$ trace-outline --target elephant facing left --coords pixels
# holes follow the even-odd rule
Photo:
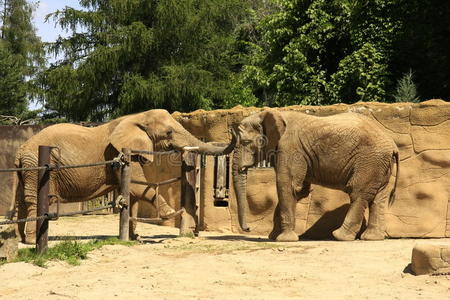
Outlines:
[[[153,151],[180,150],[187,146],[197,147],[199,153],[217,155],[230,153],[234,147],[235,139],[231,140],[230,144],[219,146],[202,142],[192,135],[165,110],[157,109],[122,117],[99,126],[90,128],[72,124],[59,124],[47,127],[32,137],[22,145],[16,153],[15,164],[17,168],[37,166],[38,156],[38,145],[58,147],[61,153],[60,158],[56,151],[52,151],[51,164],[67,165],[86,164],[110,160],[117,156],[122,148]],[[59,196],[62,202],[77,202],[86,201],[108,193],[118,187],[120,179],[119,170],[113,168],[109,165],[88,168],[62,169],[51,173],[50,182],[50,194]],[[17,208],[18,218],[28,218],[36,215],[37,205],[37,171],[23,171],[18,173],[14,180],[16,191],[15,196],[11,204],[10,214],[13,218]],[[138,210],[138,199],[154,202],[158,200],[161,216],[169,216],[175,214],[174,210],[169,206],[161,196],[155,199],[155,190],[147,190],[145,185],[130,184],[130,217],[136,217]],[[144,154],[132,157],[131,172],[131,179],[137,181],[146,181],[144,174],[144,166],[154,161],[153,155]],[[23,242],[28,243],[35,243],[36,237],[36,222],[20,223],[18,229]],[[136,228],[136,222],[131,219],[130,224],[130,238],[137,239]]]

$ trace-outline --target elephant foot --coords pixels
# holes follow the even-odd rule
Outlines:
[[[290,230],[289,231],[285,231],[278,235],[275,240],[279,242],[296,242],[299,240],[299,236],[294,231]]]
[[[341,227],[333,231],[333,233],[332,233],[335,239],[341,241],[350,241],[355,240],[356,235],[357,234],[346,229],[341,226]]]
[[[361,240],[373,240],[371,241],[379,240],[383,240],[385,236],[385,235],[384,231],[379,230],[375,229],[366,229],[362,235],[361,236]]]
[[[134,233],[132,234],[131,232],[129,236],[130,240],[134,240],[135,241],[141,242],[141,236],[138,234]]]
[[[280,236],[280,231],[276,230],[272,230],[273,231],[269,234],[268,238],[271,240],[274,240],[275,241],[278,236],[279,234]]]

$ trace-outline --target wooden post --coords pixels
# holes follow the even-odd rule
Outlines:
[[[37,216],[42,216],[48,214],[49,208],[49,187],[50,171],[47,169],[42,169],[38,171],[38,181],[37,185],[38,189],[37,194],[38,194],[37,205]],[[49,219],[41,219],[36,221],[36,252],[41,254],[47,251],[48,247],[48,229]],[[47,146],[39,146],[38,151],[38,166],[44,166],[49,165],[50,161],[50,157],[51,147]]]
[[[181,215],[180,230],[180,235],[185,236],[191,236],[198,232],[198,220],[196,202],[196,164],[198,155],[193,152],[184,152],[182,156],[181,185],[181,207],[185,209],[185,212]]]
[[[131,150],[127,148],[123,148],[122,152],[124,156],[123,160],[124,164],[121,169],[120,193],[121,193],[123,203],[122,204],[120,212],[120,217],[119,240],[129,241],[129,215],[130,193],[129,189],[131,180]]]

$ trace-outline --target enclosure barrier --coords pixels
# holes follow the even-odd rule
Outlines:
[[[56,147],[44,146],[39,146],[38,167],[0,169],[1,172],[38,171],[37,200],[37,216],[15,220],[8,220],[0,222],[0,225],[13,224],[36,221],[36,251],[43,254],[48,248],[48,235],[49,221],[56,220],[62,216],[69,216],[88,213],[116,207],[120,207],[120,215],[119,238],[122,240],[129,240],[129,222],[130,218],[129,213],[130,191],[129,186],[131,183],[135,184],[148,185],[144,195],[149,188],[155,188],[157,198],[159,194],[159,186],[173,183],[181,180],[181,205],[185,213],[181,215],[180,234],[192,234],[197,232],[198,220],[196,212],[197,207],[195,198],[196,178],[195,174],[198,154],[193,152],[187,152],[197,149],[194,147],[186,147],[184,152],[182,152],[182,166],[181,168],[182,176],[156,183],[131,180],[131,156],[134,154],[141,154],[164,155],[175,153],[178,151],[169,151],[159,152],[139,150],[132,150],[127,148],[123,148],[121,153],[115,159],[106,161],[88,164],[68,165],[63,166],[50,164],[50,157],[52,149],[60,150]],[[92,167],[103,165],[110,165],[121,169],[120,191],[120,195],[106,206],[66,213],[60,213],[60,198],[56,195],[50,195],[49,190],[50,172],[64,169]],[[158,201],[156,201],[157,218],[134,218],[135,221],[147,223],[158,224],[163,221],[160,217],[159,212]],[[57,197],[57,206],[56,213],[49,213],[49,199],[53,197]]]

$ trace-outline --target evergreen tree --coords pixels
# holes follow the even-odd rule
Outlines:
[[[237,48],[235,35],[237,26],[248,16],[251,1],[233,0],[159,0],[79,0],[84,10],[77,10],[70,8],[55,12],[52,16],[63,28],[73,32],[69,38],[59,38],[50,50],[55,54],[64,54],[64,59],[54,64],[43,74],[41,81],[45,88],[46,106],[71,120],[102,120],[115,116],[155,108],[165,108],[169,110],[190,111],[200,108],[209,109],[223,106],[223,101],[230,92],[231,79],[242,63]]]
[[[27,110],[26,91],[26,87],[23,81],[23,75],[21,71],[21,67],[19,61],[6,46],[4,42],[0,41],[0,115],[18,116]]]
[[[1,30],[0,49],[0,114],[19,116],[25,114],[29,116],[27,109],[30,99],[35,96],[37,91],[33,81],[36,74],[45,62],[45,55],[41,41],[36,35],[35,30],[32,24],[32,13],[34,9],[34,5],[24,0],[3,0],[0,4],[2,24]]]

